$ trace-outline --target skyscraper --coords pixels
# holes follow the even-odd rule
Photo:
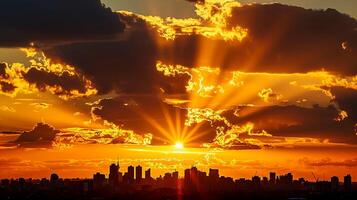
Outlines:
[[[110,170],[109,177],[109,185],[113,186],[111,187],[118,186],[119,184],[119,162],[118,164],[114,164],[114,163],[110,165],[110,167],[109,172]]]
[[[209,172],[209,176],[210,180],[214,181],[218,181],[219,177],[219,170],[217,169],[211,169],[210,167]]]
[[[128,181],[131,183],[135,182],[134,181],[134,167],[133,166],[129,166],[128,169]]]
[[[145,173],[145,179],[147,180],[151,180],[151,169],[150,168],[146,170]]]
[[[136,168],[136,181],[139,182],[142,180],[142,168],[139,164]]]
[[[176,171],[172,173],[172,177],[174,180],[175,181],[179,180],[178,179],[179,173]]]
[[[193,182],[197,182],[198,173],[198,169],[196,167],[192,167],[190,170],[190,181]]]
[[[105,176],[104,174],[100,174],[98,171],[97,173],[93,175],[93,184],[94,190],[101,189],[99,188],[103,187],[105,180]]]
[[[333,191],[337,191],[339,187],[339,178],[337,176],[333,176],[332,178],[331,176],[331,190]]]
[[[351,191],[352,181],[351,175],[349,174],[345,176],[344,179],[344,188],[346,192],[347,192]]]
[[[54,173],[52,174],[51,174],[50,178],[50,182],[53,184],[58,182],[59,178],[60,177],[56,174]]]
[[[270,184],[275,184],[276,182],[276,173],[274,172],[270,172],[269,176],[269,180]]]
[[[190,182],[190,169],[185,169],[184,174],[184,180],[185,184],[191,183]]]

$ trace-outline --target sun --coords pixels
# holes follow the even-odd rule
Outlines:
[[[183,143],[181,142],[176,142],[175,147],[177,149],[183,149],[184,147]]]

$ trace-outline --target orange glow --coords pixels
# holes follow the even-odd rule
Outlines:
[[[182,150],[184,147],[183,143],[181,142],[176,142],[175,147],[177,149]]]

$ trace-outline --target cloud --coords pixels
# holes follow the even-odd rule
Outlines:
[[[54,63],[58,64],[60,69],[55,71],[56,67],[35,65],[21,72],[17,78],[41,91],[49,91],[58,95],[88,96],[87,91],[98,90],[98,94],[110,94],[114,91],[117,97],[100,100],[92,109],[94,119],[111,122],[141,135],[151,132],[154,136],[153,143],[167,142],[176,138],[162,130],[169,130],[169,115],[173,120],[177,114],[184,118],[188,115],[189,109],[176,107],[165,102],[164,94],[173,94],[187,97],[187,82],[191,80],[193,92],[200,91],[204,98],[222,93],[220,85],[211,84],[204,88],[192,81],[192,71],[196,71],[198,80],[203,72],[198,73],[205,65],[207,70],[217,69],[222,74],[235,71],[283,73],[304,73],[323,69],[344,76],[352,76],[357,74],[355,49],[357,49],[356,32],[357,23],[355,19],[331,9],[323,10],[313,10],[278,4],[258,4],[244,5],[228,0],[226,4],[214,1],[197,1],[196,10],[199,19],[180,19],[155,17],[138,15],[128,12],[113,13],[101,7],[97,0],[86,1],[82,0],[73,4],[90,3],[89,7],[80,12],[85,19],[68,23],[67,27],[60,27],[66,31],[56,31],[64,36],[57,36],[51,31],[58,30],[47,19],[38,23],[49,23],[48,30],[38,30],[18,41],[26,43],[33,37],[47,43],[35,47],[40,50]],[[227,119],[213,121],[210,117],[198,115],[202,121],[196,121],[188,128],[188,132],[198,126],[193,140],[203,143],[215,142],[221,147],[227,144],[232,148],[253,144],[270,134],[283,137],[309,137],[327,139],[340,142],[355,143],[354,127],[356,123],[354,100],[355,95],[352,89],[341,93],[329,88],[336,97],[334,102],[340,106],[324,106],[305,107],[291,106],[243,107],[237,118],[234,110],[226,110],[218,115]],[[187,72],[173,77],[165,77],[157,68],[158,61],[167,64],[187,66]],[[280,100],[280,91],[265,85],[260,92],[254,94],[255,98],[259,96],[268,103]],[[92,36],[117,34],[123,29],[123,22],[126,26],[125,32],[113,38],[97,40]],[[99,24],[117,26],[100,33],[90,31]],[[13,67],[0,65],[0,75],[7,76],[5,82],[11,84],[11,76],[5,73]],[[340,122],[334,121],[344,109],[349,115]],[[254,123],[254,129],[244,129],[249,122]],[[220,133],[213,125],[224,128]],[[184,128],[185,122],[181,119],[179,126]],[[22,85],[13,84],[15,91]],[[72,35],[68,28],[76,33],[84,35]],[[240,140],[239,136],[245,136],[248,140]],[[18,28],[23,24],[15,20]],[[79,9],[75,6],[66,9]],[[105,140],[106,135],[98,137]],[[40,31],[48,36],[36,33]],[[32,24],[28,27],[38,27]],[[226,135],[230,141],[225,141]],[[50,6],[45,2],[44,7]],[[61,44],[62,40],[69,41]],[[118,142],[124,141],[119,137]]]
[[[356,29],[357,25],[357,21],[353,18],[349,16],[332,9],[322,10],[314,10],[298,7],[279,4],[252,4],[250,5],[236,6],[230,7],[231,14],[226,16],[227,25],[223,28],[228,31],[238,27],[248,30],[247,36],[240,42],[236,41],[226,41],[212,38],[208,38],[198,34],[193,31],[191,35],[185,34],[178,35],[173,43],[164,47],[165,51],[173,53],[171,57],[161,58],[166,64],[180,64],[186,66],[207,66],[220,67],[226,70],[234,70],[254,72],[294,73],[298,72],[302,73],[322,70],[345,75],[357,75],[356,66],[357,61],[354,49],[357,49],[357,33]],[[219,5],[211,4],[217,11],[212,13],[223,13],[227,8],[226,4]],[[196,59],[206,52],[218,59]],[[204,49],[200,49],[203,44],[214,44],[214,49],[209,49],[209,45]],[[178,49],[187,49],[183,52]],[[224,17],[217,14],[216,17]]]
[[[234,124],[242,124],[250,122],[254,123],[254,127],[258,130],[264,130],[273,136],[288,137],[309,137],[324,140],[326,139],[331,142],[357,144],[357,139],[354,128],[356,122],[355,119],[349,118],[342,121],[337,121],[335,120],[340,111],[334,106],[323,107],[316,105],[310,108],[308,107],[301,107],[294,105],[272,105],[274,106],[256,107],[245,107],[239,109],[239,117],[235,117],[235,110],[228,111],[222,114]]]
[[[0,78],[7,79],[5,78],[9,78],[8,77],[6,73],[6,68],[8,67],[7,64],[8,63],[0,63]]]
[[[172,19],[168,21],[160,18],[151,18],[121,11],[118,15],[127,27],[126,32],[121,37],[114,41],[82,42],[52,46],[44,49],[45,54],[56,61],[65,63],[75,66],[95,84],[101,94],[107,93],[114,90],[123,93],[157,93],[161,87],[167,92],[176,93],[186,92],[184,86],[178,81],[169,81],[161,76],[155,69],[157,61],[161,61],[166,64],[180,64],[191,68],[205,66],[217,67],[224,71],[271,72],[276,73],[301,73],[322,70],[349,76],[357,74],[355,51],[348,51],[340,46],[343,42],[351,49],[355,49],[357,45],[355,40],[357,23],[355,19],[331,9],[325,10],[311,10],[298,7],[276,4],[256,4],[240,6],[233,4],[218,4],[217,11],[210,14],[223,22],[219,23],[199,12],[201,21],[193,23],[191,19]],[[224,40],[219,34],[226,34],[238,27],[248,30],[247,35],[241,39]],[[198,30],[209,31],[204,27],[220,29],[218,36],[213,37],[212,35]],[[209,3],[203,8],[199,7],[198,10],[213,10],[214,4]],[[174,32],[174,37],[170,39],[164,37]],[[186,80],[189,78],[180,76],[181,80]]]
[[[126,144],[147,145],[151,145],[152,135],[148,133],[144,134],[138,134],[131,130],[126,130],[114,125],[115,124],[110,124],[111,126],[109,127],[93,129],[87,128],[71,128],[63,129],[56,137],[52,145],[55,148],[68,148],[74,145],[79,144]]]
[[[197,3],[205,3],[205,0],[185,0],[187,1]]]
[[[332,159],[328,158],[315,161],[310,160],[306,158],[299,161],[303,162],[306,165],[312,167],[330,167],[328,166],[337,167],[356,167],[357,165],[357,158],[350,159],[348,160],[340,161],[336,161]]]
[[[25,94],[39,92],[37,91],[45,92],[49,92],[65,99],[88,96],[96,94],[96,90],[88,79],[75,70],[72,66],[66,65],[56,64],[42,54],[38,53],[35,49],[32,48],[28,49],[22,49],[30,59],[30,66],[26,66],[20,63],[16,63],[9,65],[5,63],[0,66],[0,91],[6,95],[15,96],[19,93],[23,93]]]
[[[15,91],[16,87],[16,86],[11,83],[4,81],[0,81],[0,91],[2,91],[4,93],[13,93]]]
[[[27,132],[24,132],[13,142],[23,147],[42,147],[51,146],[53,141],[55,140],[56,136],[60,131],[49,125],[44,123],[38,123],[32,130]]]
[[[106,7],[98,0],[78,0],[74,1],[68,0],[19,0],[15,1],[9,0],[0,1],[0,29],[2,30],[0,34],[0,46],[29,46],[31,42],[57,42],[77,39],[81,40],[90,39],[96,39],[112,37],[116,34],[122,32],[124,28],[124,24],[119,19],[110,9]]]
[[[70,96],[76,91],[75,93],[81,94],[85,94],[88,90],[88,86],[86,80],[83,76],[76,74],[71,74],[70,72],[66,71],[59,73],[55,73],[42,69],[32,68],[23,74],[24,80],[26,80],[29,84],[33,84],[40,91],[44,91],[51,90],[55,95]]]

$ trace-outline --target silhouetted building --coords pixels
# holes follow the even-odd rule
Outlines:
[[[110,165],[110,167],[109,172],[110,170],[109,177],[109,185],[112,185],[110,186],[115,187],[119,185],[119,162],[118,164],[114,164],[114,163]]]
[[[177,181],[179,176],[179,173],[176,171],[172,173],[172,177],[174,181]]]
[[[219,177],[219,170],[217,169],[211,169],[210,167],[209,172],[209,176],[210,180],[214,181],[218,181]]]
[[[165,183],[166,184],[170,184],[172,181],[172,174],[170,173],[165,173],[163,179],[163,180]]]
[[[259,176],[253,176],[252,179],[253,184],[258,185],[260,185],[261,179]]]
[[[349,174],[345,176],[344,179],[344,188],[346,192],[347,192],[351,191],[352,183],[352,178],[350,174]]]
[[[134,167],[133,166],[129,166],[128,169],[128,173],[127,171],[128,175],[128,182],[133,183],[134,181]]]
[[[270,184],[275,184],[276,182],[276,173],[274,172],[270,172],[269,176],[269,180]]]
[[[119,163],[110,165],[109,169],[110,185],[104,174],[99,173],[93,174],[93,179],[60,179],[57,174],[51,174],[50,179],[43,178],[34,180],[21,178],[15,179],[4,179],[0,181],[0,199],[111,199],[206,199],[239,199],[243,200],[260,199],[336,199],[357,199],[357,184],[352,183],[352,176],[348,175],[344,177],[344,185],[345,189],[340,185],[338,176],[333,176],[330,181],[305,182],[304,177],[294,181],[291,173],[279,176],[272,172],[266,177],[253,176],[251,180],[242,178],[235,180],[231,177],[223,176],[219,176],[219,171],[216,169],[209,169],[209,176],[203,171],[201,171],[194,167],[185,170],[184,179],[180,179],[178,171],[172,172],[168,172],[156,179],[151,178],[151,169],[145,170],[145,180],[142,179],[142,166],[135,167],[129,165],[128,170],[122,178],[125,181],[120,185],[120,176]],[[134,176],[143,182],[135,182]],[[217,182],[212,181],[218,178]]]
[[[52,175],[51,173],[50,179],[50,183],[54,184],[58,182],[59,178],[59,176],[57,174],[53,173]]]
[[[98,172],[97,173],[93,175],[93,186],[95,190],[99,189],[103,187],[105,182],[105,175]]]
[[[288,174],[280,176],[279,181],[280,184],[292,184],[293,182],[293,175],[290,173],[288,173]]]
[[[185,184],[186,184],[190,183],[190,178],[191,180],[190,175],[190,169],[185,169],[184,172],[184,180]]]
[[[267,185],[269,182],[267,177],[263,177],[262,184]]]
[[[152,179],[151,174],[151,169],[147,169],[145,172],[145,179],[147,180],[151,180]]]
[[[198,169],[196,167],[192,167],[190,170],[190,182],[193,183],[191,182],[196,182],[197,181],[198,173]]]
[[[139,182],[142,180],[142,168],[139,164],[136,168],[136,181]]]
[[[333,176],[332,178],[331,176],[331,190],[334,191],[338,191],[339,187],[339,178],[337,176]]]

